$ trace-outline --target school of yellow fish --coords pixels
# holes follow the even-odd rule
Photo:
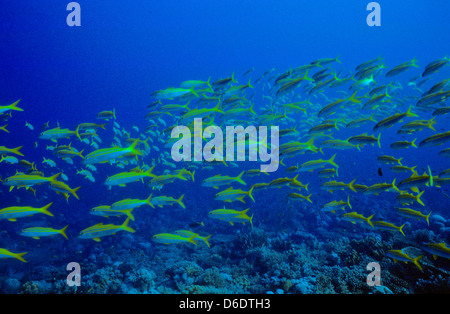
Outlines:
[[[434,77],[449,65],[450,58],[436,59],[421,69],[416,58],[388,69],[382,57],[361,63],[350,74],[334,68],[341,63],[338,58],[320,59],[281,73],[271,68],[252,81],[253,68],[242,74],[247,84],[239,84],[234,75],[216,80],[191,80],[182,82],[178,87],[171,87],[152,93],[153,102],[149,104],[145,115],[146,129],[142,131],[135,125],[130,132],[120,126],[114,109],[100,112],[95,118],[105,123],[81,122],[68,128],[45,126],[34,145],[46,145],[46,150],[76,169],[76,174],[92,182],[100,179],[109,188],[134,184],[146,184],[149,196],[144,199],[127,198],[119,199],[111,204],[93,204],[89,214],[105,217],[112,216],[124,216],[124,223],[117,225],[99,223],[78,231],[79,238],[100,241],[102,237],[116,234],[120,231],[137,232],[131,226],[139,207],[162,207],[177,204],[183,208],[189,207],[184,194],[169,196],[161,194],[163,186],[174,182],[183,184],[189,192],[195,192],[195,174],[204,171],[224,171],[228,174],[236,172],[235,176],[215,174],[202,181],[201,187],[218,189],[213,199],[227,204],[234,202],[258,202],[258,193],[273,188],[289,188],[286,197],[293,202],[310,202],[342,220],[360,224],[369,228],[398,232],[407,237],[402,228],[387,221],[375,220],[376,213],[366,217],[354,210],[350,202],[350,194],[373,195],[388,192],[396,194],[391,209],[404,217],[429,221],[430,213],[404,206],[413,205],[425,206],[424,195],[428,188],[440,188],[450,183],[450,169],[430,169],[429,164],[411,165],[403,163],[413,151],[450,143],[450,128],[443,120],[450,112],[450,108],[445,103],[450,95],[450,79],[434,82]],[[185,126],[193,130],[193,118],[203,118],[203,127],[216,125],[224,129],[228,125],[278,126],[280,167],[275,173],[261,172],[259,168],[239,171],[239,162],[226,160],[209,162],[172,161],[170,150],[177,138],[171,138],[171,132],[178,126]],[[83,187],[70,187],[70,180],[62,168],[57,168],[54,160],[45,157],[41,160],[26,161],[19,145],[11,148],[0,146],[1,162],[17,166],[15,173],[2,173],[2,185],[12,193],[17,189],[25,189],[36,194],[43,185],[68,201],[71,196],[77,199],[83,198]],[[335,150],[351,150],[363,155],[367,145],[381,151],[382,145],[392,151],[388,156],[380,153],[374,162],[393,166],[389,170],[399,175],[391,182],[379,182],[368,186],[364,184],[364,164],[358,165],[362,171],[357,178],[349,182],[336,181],[340,162],[345,162]],[[170,230],[152,236],[153,241],[165,244],[189,243],[196,246],[201,239],[209,248],[211,235],[202,235],[191,230]],[[53,201],[38,207],[18,203],[0,209],[0,221],[17,221],[24,217],[41,214],[52,216],[51,208]],[[217,219],[232,225],[238,223],[254,225],[251,205],[244,209],[233,209],[222,206],[209,211],[205,218]],[[312,172],[323,181],[320,188],[328,192],[343,191],[348,194],[344,199],[323,203],[302,179],[306,171]],[[66,238],[67,225],[59,229],[37,226],[21,230],[21,235],[37,239],[60,234]],[[7,123],[0,127],[0,133],[9,133],[7,120],[27,108],[18,101],[0,107],[0,118]],[[430,243],[422,248],[434,256],[450,259],[450,247],[445,243]],[[422,269],[418,261],[421,257],[410,257],[400,249],[389,251],[388,256],[396,261],[411,262]],[[5,248],[0,248],[0,258],[15,258],[24,262],[26,252],[14,253]],[[384,143],[383,131],[395,126],[400,140]],[[105,178],[95,177],[96,167],[109,167],[112,176]],[[102,134],[113,131],[114,135],[113,144],[105,145],[102,141]],[[435,154],[450,159],[450,148],[444,148]],[[246,180],[251,177],[257,178],[258,182],[248,187]],[[416,74],[403,85],[396,78],[412,77],[411,72]],[[42,165],[55,170],[47,175],[42,172]],[[359,132],[358,128],[372,127],[372,132]],[[431,130],[433,135],[422,136],[424,130]],[[350,132],[351,136],[344,138],[341,134]],[[33,130],[33,125],[27,122],[25,126]],[[202,136],[202,140],[205,144],[209,140]],[[427,169],[420,175],[419,168]]]

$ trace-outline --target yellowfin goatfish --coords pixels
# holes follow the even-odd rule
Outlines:
[[[17,106],[17,105],[20,101],[20,99],[15,102],[9,105],[5,106],[0,106],[0,114],[2,114],[6,112],[11,110],[18,111],[22,111],[24,110],[18,107]]]
[[[421,147],[425,147],[441,145],[449,141],[450,141],[450,131],[447,131],[447,132],[436,134],[427,138],[426,138],[420,142],[419,146]]]
[[[185,206],[183,202],[182,201],[184,197],[184,193],[183,195],[181,195],[179,199],[175,199],[172,197],[165,196],[161,196],[153,197],[151,200],[152,204],[157,206],[162,207],[165,205],[174,205],[172,204],[177,203],[183,208],[185,208]]]
[[[383,221],[373,221],[373,226],[377,229],[391,231],[398,231],[405,236],[404,232],[403,231],[403,226],[404,228],[405,224],[399,227],[391,223]]]
[[[28,253],[26,252],[18,253],[14,253],[7,250],[8,249],[0,248],[0,259],[14,258],[26,263],[27,262],[22,256],[26,254]]]
[[[408,117],[418,117],[418,115],[411,112],[411,105],[408,110],[404,113],[399,113],[392,116],[386,118],[380,121],[373,127],[373,131],[384,129],[391,127],[396,123],[402,120],[403,118]]]
[[[416,220],[425,219],[428,225],[429,225],[429,218],[431,214],[431,212],[427,215],[425,215],[419,211],[408,208],[398,208],[396,209],[399,215],[409,218],[418,219]]]
[[[427,175],[425,172],[424,174],[420,176],[414,170],[414,172],[410,177],[403,180],[398,184],[398,188],[403,189],[411,189],[415,192],[418,192],[418,187],[423,186],[432,186],[432,175]],[[417,189],[412,189],[415,188]]]
[[[232,225],[236,222],[242,223],[245,224],[245,222],[250,222],[253,228],[253,221],[252,223],[253,215],[250,218],[247,214],[249,208],[246,209],[241,211],[236,210],[232,209],[228,209],[222,208],[224,209],[217,209],[209,212],[208,215],[210,218],[222,220],[228,222]]]
[[[197,245],[197,244],[194,240],[197,236],[196,234],[191,236],[192,237],[185,237],[181,235],[177,234],[165,233],[162,233],[152,236],[152,241],[168,245],[171,244],[187,243],[191,243],[195,245]]]
[[[116,233],[121,231],[125,231],[133,233],[136,231],[128,226],[130,220],[129,216],[122,225],[106,224],[100,223],[85,229],[80,232],[79,238],[84,239],[92,239],[97,242],[101,241],[101,237],[112,235],[116,234]]]
[[[105,180],[105,185],[109,186],[113,186],[117,185],[120,186],[124,186],[128,183],[135,182],[141,180],[146,177],[156,177],[156,175],[152,174],[152,173],[154,166],[152,168],[146,171],[136,172],[122,172],[109,177]]]
[[[417,148],[417,145],[415,143],[416,139],[415,138],[412,142],[406,141],[398,141],[391,144],[390,147],[392,149],[403,149],[411,147],[413,147]]]
[[[386,255],[394,260],[394,262],[401,261],[405,262],[407,264],[408,262],[412,262],[414,264],[422,271],[423,271],[423,269],[421,265],[420,265],[418,261],[424,256],[422,255],[421,255],[415,258],[413,258],[408,255],[401,250],[389,250]]]
[[[364,133],[360,135],[353,136],[347,139],[347,141],[353,144],[358,144],[362,146],[367,144],[371,144],[378,143],[378,145],[381,149],[380,138],[381,133],[379,134],[377,138],[371,135],[367,135],[367,133]]]
[[[45,214],[49,216],[53,216],[53,214],[48,211],[48,208],[54,203],[52,202],[40,208],[34,208],[30,206],[16,206],[0,209],[0,220],[5,219],[6,219],[10,221],[16,221],[18,217],[19,218],[31,216],[35,214]]]
[[[425,205],[421,199],[420,197],[421,197],[424,192],[424,190],[416,195],[414,195],[410,193],[405,192],[401,192],[395,199],[403,205],[408,205],[414,202],[415,201],[422,205],[422,206],[426,206]]]
[[[53,229],[54,228],[40,227],[33,227],[27,228],[22,230],[20,234],[21,236],[30,237],[34,239],[40,239],[40,237],[47,237],[55,235],[60,234],[66,238],[68,241],[68,238],[65,232],[66,228],[67,229],[68,225],[63,228],[59,230]]]
[[[130,146],[126,148],[122,148],[117,146],[110,148],[99,149],[92,152],[85,156],[85,158],[83,161],[84,164],[92,164],[104,162],[117,158],[121,157],[127,154],[138,155],[143,155],[139,150],[135,149],[139,142],[139,139],[136,139]]]
[[[355,188],[354,189],[354,184],[356,180],[356,178],[349,183],[347,184],[343,182],[334,181],[324,182],[325,183],[321,184],[321,188],[331,193],[333,193],[334,190],[344,190],[344,188],[348,188],[354,192],[357,192]]]
[[[337,209],[345,210],[345,206],[348,206],[351,210],[352,208],[352,207],[350,203],[349,197],[348,195],[347,202],[341,201],[343,200],[337,201],[332,201],[324,205],[322,208],[325,211],[330,211],[334,213],[335,213]]]
[[[301,195],[303,194],[293,193],[289,193],[287,197],[290,200],[294,200],[294,201],[298,200],[302,200],[304,199],[310,202],[311,203],[313,203],[310,198],[312,195],[313,194],[309,194],[308,196]]]
[[[364,217],[363,215],[359,214],[356,212],[352,212],[350,213],[342,214],[341,219],[349,221],[355,224],[355,223],[360,222],[364,222],[368,223],[371,227],[374,227],[373,223],[371,221],[374,215],[372,215],[368,217]]]
[[[238,200],[242,202],[242,203],[246,203],[243,199],[246,195],[249,196],[255,203],[255,201],[252,195],[253,188],[252,186],[248,192],[244,191],[240,189],[234,189],[230,186],[229,188],[216,194],[214,199],[217,200],[221,200],[227,202],[232,202]]]
[[[9,177],[4,180],[3,180],[2,184],[13,187],[14,186],[29,186],[37,184],[53,182],[55,182],[60,173],[58,173],[50,177],[45,177],[38,175],[30,175],[21,173],[17,173],[17,174]]]
[[[335,167],[337,168],[339,167],[334,161],[336,154],[334,154],[329,160],[325,160],[321,159],[308,161],[304,163],[299,166],[299,171],[312,171],[315,169],[322,168],[326,166],[326,164],[330,164]]]
[[[135,219],[133,215],[132,214],[132,210],[134,209],[118,209],[120,210],[111,209],[111,206],[107,205],[101,205],[95,207],[91,209],[90,214],[98,216],[108,217],[111,216],[118,216],[125,215],[129,217],[130,217],[130,219],[134,221]]]
[[[62,129],[59,127],[55,128],[44,131],[39,135],[39,139],[44,139],[51,140],[55,142],[59,139],[66,138],[70,138],[70,136],[75,135],[76,135],[81,142],[81,138],[79,132],[79,128],[77,127],[76,131],[72,131],[68,129]]]
[[[400,191],[395,184],[396,180],[396,178],[391,182],[393,183],[378,183],[368,187],[363,191],[363,194],[367,195],[369,194],[373,194],[377,195],[382,192],[387,192],[389,191],[396,192],[400,193]]]
[[[397,159],[391,156],[386,155],[382,155],[382,156],[377,157],[377,160],[382,163],[387,164],[395,164],[402,165],[401,162],[401,161],[403,158],[404,157],[400,158]]]
[[[429,243],[424,246],[423,249],[433,255],[434,260],[436,260],[438,256],[445,258],[450,260],[450,248],[445,245],[447,244],[443,242],[441,243]]]
[[[66,184],[64,182],[58,181],[55,180],[55,181],[50,182],[49,187],[57,192],[62,193],[68,193],[72,194],[75,198],[79,200],[79,198],[76,192],[81,188],[81,186],[72,189]]]
[[[234,182],[238,182],[241,184],[246,185],[245,181],[242,180],[242,177],[245,172],[246,171],[242,171],[237,177],[224,176],[218,175],[211,177],[208,178],[204,180],[203,179],[202,186],[209,187],[213,187],[217,189],[219,186],[226,185],[230,184]]]
[[[193,88],[189,89],[183,88],[166,88],[168,89],[156,91],[150,95],[154,97],[155,98],[160,100],[163,99],[171,99],[175,98],[189,94],[193,94],[198,97],[197,93]]]
[[[0,154],[8,153],[12,153],[20,156],[24,156],[19,150],[24,146],[20,146],[15,148],[8,148],[4,146],[0,146]]]
[[[152,196],[151,194],[147,199],[142,200],[138,199],[129,199],[131,198],[121,200],[116,202],[111,205],[111,209],[117,210],[124,209],[133,209],[141,206],[146,204],[154,208],[154,206],[151,202]]]
[[[115,109],[111,110],[113,111],[102,111],[98,113],[96,117],[99,119],[102,119],[108,121],[111,119],[116,119]]]
[[[179,230],[175,231],[175,234],[178,234],[185,237],[189,238],[193,236],[194,236],[194,239],[198,238],[205,242],[205,243],[209,248],[210,246],[210,245],[208,241],[209,239],[212,235],[204,236],[200,236],[200,235],[189,230]]]

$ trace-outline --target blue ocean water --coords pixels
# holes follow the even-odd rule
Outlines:
[[[9,148],[22,146],[18,158],[33,162],[46,177],[63,171],[71,188],[81,186],[77,199],[71,194],[67,200],[44,183],[29,189],[1,185],[1,208],[16,206],[41,207],[51,202],[52,217],[40,214],[11,221],[1,219],[0,247],[14,253],[25,252],[26,263],[13,259],[0,259],[0,292],[5,293],[309,293],[449,293],[449,185],[441,173],[450,167],[449,157],[439,153],[448,148],[449,114],[432,115],[436,109],[447,107],[449,69],[448,64],[450,26],[446,18],[450,5],[444,1],[408,1],[378,1],[381,8],[381,26],[369,27],[367,21],[366,1],[234,1],[136,1],[132,3],[81,1],[81,26],[67,26],[66,1],[17,1],[0,3],[0,106],[6,106],[20,99],[18,106],[24,110],[2,113],[0,126],[7,124],[8,133],[0,130],[0,145]],[[221,109],[248,108],[252,102],[256,116],[247,112],[230,120],[214,112],[214,123],[263,125],[263,115],[286,115],[266,123],[285,129],[296,128],[294,135],[280,137],[280,145],[309,140],[311,128],[329,119],[337,119],[337,128],[328,129],[325,134],[342,140],[365,133],[380,137],[380,143],[346,150],[323,148],[323,152],[310,152],[279,158],[284,161],[274,173],[243,176],[246,186],[235,182],[216,188],[202,186],[202,181],[216,175],[235,177],[245,170],[260,168],[256,162],[227,162],[227,165],[189,162],[175,163],[170,157],[167,128],[176,124],[182,112],[146,116],[166,104],[185,105],[188,101],[181,98],[163,99],[159,105],[148,108],[156,100],[154,92],[175,87],[188,80],[216,81],[233,75],[235,80],[224,87],[200,92],[188,103],[189,111],[203,107],[195,103],[208,97],[230,98],[225,92],[232,87],[251,82],[253,87],[243,88],[241,103]],[[93,151],[114,145],[129,146],[128,137],[148,140],[149,148],[141,143],[139,147],[144,153],[136,163],[111,162],[95,165],[96,170],[90,170],[95,182],[77,172],[87,168],[80,157],[73,157],[73,165],[54,155],[54,142],[38,138],[48,122],[48,129],[58,127],[75,130],[80,123],[107,123],[105,129],[97,128],[98,140],[81,141],[74,136],[57,141],[57,145],[70,145],[85,156]],[[136,232],[123,232],[101,238],[100,242],[78,238],[80,231],[99,223],[121,225],[126,217],[102,217],[89,214],[92,207],[111,204],[125,198],[146,199],[150,194],[154,197],[162,195],[178,198],[183,195],[184,210],[179,204],[154,208],[144,205],[133,210],[134,221],[128,223]],[[423,205],[414,200],[410,206],[397,201],[398,191],[367,194],[362,186],[356,193],[347,187],[330,193],[321,186],[328,181],[352,182],[368,187],[381,183],[398,183],[412,175],[412,171],[397,173],[376,159],[384,154],[401,159],[402,166],[415,167],[418,175],[429,176],[429,166],[435,180],[425,180],[417,186],[418,191],[403,188],[414,196],[423,191]],[[357,91],[361,104],[347,102],[333,114],[320,117],[317,112],[332,102],[349,97],[355,91],[348,88],[359,79],[332,88],[333,79],[316,92],[310,89],[332,78],[351,78],[359,64],[379,58],[373,84]],[[194,179],[178,179],[157,189],[147,186],[151,178],[110,189],[104,184],[108,176],[136,168],[146,169],[154,165],[154,175],[173,174],[176,169],[195,171]],[[247,191],[256,183],[269,183],[278,178],[292,179],[298,174],[298,181],[308,185],[308,190],[293,188],[292,184],[252,191],[255,202],[245,195],[244,201],[226,202],[215,200],[215,195],[230,186]],[[196,243],[161,244],[152,239],[153,235],[187,229],[209,238],[210,249],[198,237]],[[298,69],[323,59],[308,70],[309,77],[324,69],[328,74],[325,78],[302,82],[293,91],[277,94],[279,77],[287,73],[291,81],[306,72]],[[331,178],[319,178],[321,168],[313,171],[286,170],[312,160],[330,159],[334,154],[339,176]],[[225,207],[241,211],[247,209],[253,225],[211,219],[208,212]],[[403,227],[404,234],[376,229],[365,222],[352,224],[341,215],[352,212]],[[59,235],[34,239],[20,235],[21,229],[38,226],[60,229],[67,225],[68,240]],[[366,265],[372,261],[381,264],[383,290],[368,286]],[[81,284],[76,290],[66,283],[68,262],[79,262],[82,271]],[[373,131],[375,124],[398,113],[405,113],[409,106],[417,117],[408,116],[391,127]],[[434,130],[426,126],[408,134],[398,134],[400,127],[415,120],[431,120],[435,116]],[[387,91],[391,97],[371,108],[361,108],[372,96],[370,92],[384,85],[377,96]],[[29,169],[3,161],[0,165],[2,180]],[[397,207],[407,207],[429,216],[429,220],[405,218],[397,213]],[[332,213],[322,208],[328,202],[348,199],[352,207]],[[389,70],[416,58],[418,64],[397,75],[385,77]],[[441,257],[435,258],[423,248],[430,243],[446,243]],[[305,112],[284,109],[283,104],[308,100]],[[442,145],[418,146],[425,138],[442,133]],[[393,250],[403,250],[410,262],[395,263],[388,253]],[[430,75],[422,76],[426,66],[443,59],[446,64]],[[389,146],[396,141],[414,141],[417,146],[396,150]],[[368,121],[357,128],[346,127],[349,122],[372,115],[375,121]],[[96,118],[99,112],[114,109],[116,117],[108,121]],[[311,201],[287,199],[289,193],[311,194]],[[441,92],[433,102],[419,102],[424,96]],[[317,147],[330,137],[316,135],[314,143]],[[43,163],[43,157],[55,160],[55,168]],[[411,260],[420,255],[421,270]],[[427,93],[439,82],[444,82],[440,89]]]

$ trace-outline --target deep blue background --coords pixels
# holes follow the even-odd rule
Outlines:
[[[281,72],[289,68],[305,64],[317,58],[341,56],[343,63],[351,67],[382,54],[390,67],[417,57],[421,65],[446,55],[450,49],[448,14],[450,7],[449,1],[379,1],[382,12],[382,27],[369,27],[366,23],[368,1],[301,1],[273,0],[257,1],[241,0],[219,1],[148,1],[138,0],[125,3],[121,1],[77,1],[81,6],[81,27],[69,27],[66,23],[68,1],[0,1],[0,104],[7,104],[21,97],[30,123],[55,117],[67,127],[92,118],[95,113],[115,107],[119,118],[140,123],[139,113],[151,100],[149,94],[155,90],[177,85],[183,80],[228,77],[234,71],[241,73],[254,66],[257,74],[274,67]]]

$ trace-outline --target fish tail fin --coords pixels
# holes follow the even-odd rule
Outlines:
[[[82,187],[80,186],[78,187],[77,188],[73,189],[71,194],[77,199],[79,200],[79,198],[76,192]]]
[[[125,211],[124,209],[124,213],[128,216],[126,217],[131,217],[129,218],[133,221],[135,221],[135,218],[133,214],[132,213],[133,209],[126,209]]]
[[[249,197],[253,200],[254,203],[255,201],[255,200],[252,195],[252,194],[254,187],[252,186],[248,192],[247,192]]]
[[[314,81],[315,80],[309,77],[308,76],[309,70],[308,68],[302,78],[302,80]]]
[[[401,232],[403,236],[406,236],[403,231],[403,227],[406,225],[404,223],[403,225],[399,227],[399,232]]]
[[[242,171],[235,179],[235,180],[244,185],[247,185],[245,181],[241,179],[243,178],[242,177],[245,172],[246,171]]]
[[[24,156],[24,154],[22,154],[19,150],[24,146],[21,146],[11,149],[11,152],[20,156]]]
[[[254,215],[253,213],[249,220],[252,228],[253,230],[253,220],[252,222],[253,218],[253,214]]]
[[[12,104],[10,105],[10,109],[12,110],[19,111],[23,111],[23,109],[18,107],[17,108],[17,104],[22,100],[20,99],[18,100]]]
[[[219,100],[217,104],[214,108],[215,113],[216,112],[223,113],[225,112],[221,109],[221,101]]]
[[[45,214],[49,216],[53,216],[51,217],[55,216],[50,212],[49,213],[48,209],[53,203],[54,202],[50,202],[50,203],[41,208],[40,208],[39,212],[43,214]]]
[[[312,195],[313,194],[308,194],[310,195],[306,196],[306,200],[310,202],[311,203],[313,203],[310,198]]]
[[[210,84],[211,77],[210,75],[206,83],[209,87],[211,89],[212,89],[211,82]]]
[[[192,181],[194,182],[194,179],[195,169],[191,174]]]
[[[421,204],[422,206],[426,206],[425,205],[421,199],[420,198],[424,192],[423,190],[422,192],[421,192],[416,196],[415,197],[417,202]]]
[[[233,72],[231,77],[231,81],[235,83],[237,83],[237,82],[234,77],[235,73],[236,72]]]
[[[0,130],[2,130],[8,133],[11,133],[5,128],[9,125],[7,124],[3,125],[5,126],[0,127]]]
[[[417,144],[416,146],[415,142],[417,139],[418,138],[414,139],[411,143],[412,146],[416,148],[417,148]]]
[[[97,126],[103,129],[106,130],[105,126],[108,124],[106,123],[102,124],[100,124]]]
[[[254,106],[254,102],[253,102],[249,110],[252,114],[257,115],[253,108]]]
[[[181,207],[185,209],[185,206],[183,202],[182,201],[184,197],[184,194],[182,194],[178,200],[177,201],[177,202]]]
[[[114,107],[112,111],[114,119],[115,120],[116,120],[116,116],[115,109]]]
[[[393,189],[400,193],[400,191],[396,185],[396,178],[394,178],[391,184]]]
[[[194,85],[190,90],[190,92],[196,96],[197,97],[199,97],[198,93],[196,92],[194,88],[196,87]]]
[[[427,124],[428,125],[426,126],[434,131],[435,131],[437,130],[433,127],[434,126],[432,125],[436,123],[435,119],[436,117],[431,118],[433,119],[428,120]]]
[[[23,256],[29,252],[24,252],[20,253],[14,254],[14,258],[15,258],[23,262],[27,263],[27,261],[21,256]]]
[[[147,176],[155,177],[154,173],[153,175],[152,172],[155,167],[156,166],[152,166],[151,168],[144,172],[146,176]]]
[[[310,192],[308,190],[309,182],[304,186],[304,187],[307,192]]]
[[[179,172],[179,173],[175,175],[175,177],[180,179],[181,180],[186,181],[188,180],[184,177],[182,172]]]
[[[210,237],[211,238],[212,235],[208,235],[208,236],[202,238],[205,243],[207,244],[208,248],[210,248],[210,245],[208,241]]]
[[[352,207],[350,203],[349,194],[347,200],[347,205],[348,205],[351,210],[352,208]]]
[[[354,192],[357,192],[355,188],[354,187],[354,183],[356,180],[356,178],[352,180],[348,185],[349,189],[350,189]]]
[[[61,172],[58,173],[48,178],[50,182],[55,182],[58,177],[60,176]]]
[[[414,264],[415,265],[419,268],[419,270],[423,271],[423,269],[419,262],[419,260],[423,258],[424,255],[421,255],[413,259],[412,260],[412,261]]]
[[[85,157],[81,154],[83,153],[85,149],[82,149],[81,151],[76,154],[83,159],[85,159]]]
[[[136,231],[134,229],[128,226],[129,222],[131,218],[132,217],[127,217],[127,218],[121,226],[121,229],[125,230],[123,231],[127,231],[133,233]]]
[[[60,234],[63,235],[68,241],[68,238],[65,232],[67,228],[69,225],[66,225],[65,227],[60,230],[59,231]]]
[[[356,91],[347,99],[353,103],[361,103],[361,101],[356,98],[357,91]]]
[[[425,216],[425,218],[427,222],[428,226],[429,224],[429,218],[431,214],[431,211],[429,214]]]
[[[194,240],[195,237],[196,239],[197,235],[194,235],[190,237],[186,240],[189,242],[195,244],[193,245],[197,245],[197,244]]]
[[[374,226],[371,220],[374,216],[374,214],[373,214],[367,218],[367,222],[370,226],[374,228]]]
[[[328,161],[328,162],[337,168],[339,167],[334,161],[334,160],[336,156],[336,154],[334,154]]]
[[[411,106],[410,106],[407,111],[406,114],[407,117],[417,117],[419,116],[411,111]]]
[[[141,155],[141,156],[143,155],[142,152],[141,152],[136,148],[140,141],[140,140],[138,137],[127,149],[129,152],[135,155]]]
[[[153,208],[155,208],[153,204],[151,203],[152,195],[151,193],[147,199],[146,198],[146,203]]]
[[[254,88],[253,84],[252,86],[251,83],[251,79],[250,77],[247,85],[247,87],[252,88]]]
[[[429,185],[432,186],[433,186],[434,182],[433,181],[433,176],[430,168],[428,164],[427,169],[428,167],[429,177]]]
[[[415,56],[410,62],[411,64],[410,65],[414,67],[420,67],[416,64],[418,60],[417,60]]]
[[[79,124],[74,132],[77,137],[80,141],[82,141],[81,137],[79,133]]]

